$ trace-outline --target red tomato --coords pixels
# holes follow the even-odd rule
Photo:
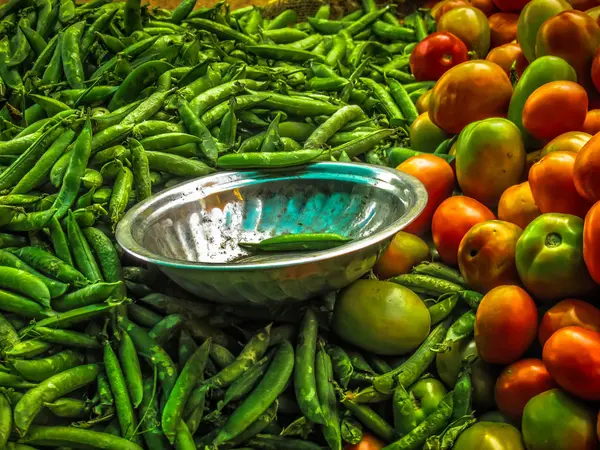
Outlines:
[[[592,204],[579,195],[574,180],[574,169],[576,157],[582,153],[583,149],[578,153],[567,151],[557,151],[549,153],[531,167],[528,178],[535,203],[542,213],[557,213],[572,214],[584,218]]]
[[[584,233],[583,252],[586,265],[590,274],[596,283],[600,284],[600,200],[592,207],[586,216],[584,226]]]
[[[515,68],[517,75],[521,76],[523,72],[528,65],[529,64],[525,57],[519,44],[515,43],[506,43],[508,44],[501,45],[491,50],[486,57],[487,60],[497,64],[504,70],[506,74],[510,76],[511,70],[514,63],[516,62]]]
[[[498,206],[498,219],[513,223],[525,230],[528,224],[541,214],[534,201],[529,182],[525,182],[510,187],[505,190],[500,199]]]
[[[497,364],[509,364],[518,360],[527,350],[535,339],[537,328],[537,309],[533,300],[525,290],[517,286],[511,285],[496,287],[488,292],[482,300],[477,310],[475,324],[475,341],[480,355],[484,361]]]
[[[566,132],[580,130],[585,120],[588,108],[588,98],[587,93],[581,85],[570,81],[555,81],[543,85],[537,89],[527,98],[522,115],[524,128],[539,139],[550,140]]]
[[[519,14],[500,12],[494,14],[489,17],[490,31],[490,37],[491,47],[495,47],[509,43],[516,39],[517,29]]]
[[[385,444],[374,436],[366,432],[363,432],[363,436],[361,441],[357,444],[351,445],[353,444],[347,444],[344,446],[344,450],[380,450],[384,448],[386,444]]]
[[[507,12],[516,12],[516,13],[520,12],[523,8],[530,0],[494,0],[494,2],[498,8],[502,11]]]
[[[582,127],[580,130],[591,135],[594,135],[600,132],[600,109],[590,109],[587,113],[586,118]]]
[[[592,305],[584,301],[576,299],[566,299],[556,304],[545,313],[540,324],[538,335],[539,342],[543,346],[553,333],[562,328],[570,326],[578,326],[600,332],[600,310]]]
[[[576,156],[573,169],[574,185],[579,195],[591,202],[595,202],[600,200],[600,134],[596,134],[583,146]]]
[[[419,235],[429,231],[433,215],[439,205],[452,194],[454,183],[454,173],[450,165],[443,159],[432,154],[424,154],[409,158],[397,167],[397,170],[413,175],[423,183],[428,193],[428,201],[426,207],[418,217],[402,231]]]
[[[531,398],[556,386],[546,368],[542,360],[532,358],[518,361],[506,367],[497,380],[495,390],[495,399],[498,410],[510,418],[518,421],[522,415],[524,407]]]
[[[458,249],[463,238],[474,225],[485,221],[495,219],[493,212],[483,204],[472,198],[464,196],[453,196],[443,201],[435,211],[432,221],[432,232],[433,240],[441,258],[446,264],[456,265],[458,260]]]
[[[417,81],[424,81],[428,80],[435,81],[439,79],[447,70],[459,64],[468,60],[468,51],[466,45],[456,36],[448,32],[435,32],[428,36],[415,47],[412,52],[410,58],[410,68]]]
[[[543,360],[552,378],[566,391],[587,400],[595,401],[600,400],[600,333],[586,328],[575,326],[558,329],[546,342],[543,349]]]

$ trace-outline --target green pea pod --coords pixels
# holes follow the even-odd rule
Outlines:
[[[11,360],[10,364],[22,377],[30,381],[39,382],[73,367],[83,364],[84,360],[83,355],[72,350],[66,350],[42,359],[27,360],[19,359]]]
[[[359,404],[352,401],[348,398],[344,398],[341,402],[352,414],[356,419],[377,436],[385,441],[389,442],[393,441],[397,438],[398,434],[391,425],[368,406],[364,404]]]
[[[334,386],[331,382],[333,378],[333,372],[331,359],[322,345],[316,356],[315,371],[317,393],[321,408],[324,425],[323,426],[323,434],[327,443],[331,449],[341,449],[342,443],[339,414]]]
[[[459,297],[458,293],[450,293],[448,294],[443,294],[434,305],[428,307],[431,319],[431,324],[433,325],[437,324],[446,318],[454,309],[458,303]]]
[[[577,78],[575,70],[564,60],[558,57],[552,56],[544,56],[532,62],[525,70],[514,89],[511,99],[507,116],[520,130],[527,148],[535,145],[536,141],[527,131],[523,125],[522,115],[525,104],[530,95],[538,88],[547,83],[555,81],[571,81],[576,82]],[[547,0],[534,0],[533,3],[540,1],[544,2]],[[551,0],[553,1],[562,3],[562,0]]]
[[[61,48],[61,56],[64,73],[71,88],[76,89],[80,89],[84,87],[84,83],[85,77],[79,48],[80,38],[86,22],[82,21],[68,27],[64,33]]]
[[[269,252],[284,251],[297,251],[324,250],[336,247],[342,245],[351,241],[351,239],[332,233],[315,233],[313,234],[291,234],[279,236],[262,240],[258,243],[239,243],[240,246],[254,250]]]
[[[229,108],[226,114],[223,116],[219,130],[218,141],[230,147],[234,145],[236,140],[237,126],[237,119],[235,114],[236,102],[235,98],[233,95],[229,101]]]
[[[198,118],[193,112],[189,104],[184,97],[179,97],[178,110],[185,127],[189,133],[200,139],[200,143],[198,145],[205,158],[212,164],[216,164],[218,156],[218,148],[215,141],[203,121]]]
[[[77,222],[74,217],[73,213],[69,210],[66,220],[67,237],[71,248],[75,265],[84,275],[86,278],[94,283],[96,282],[103,281],[101,272],[89,246]]]
[[[4,448],[8,441],[12,428],[12,412],[11,405],[8,398],[4,393],[0,393],[0,447]]]

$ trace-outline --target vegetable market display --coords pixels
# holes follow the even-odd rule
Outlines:
[[[498,449],[598,449],[600,310],[594,304],[600,279],[600,137],[600,109],[596,109],[600,88],[600,7],[587,0],[444,0],[399,20],[391,7],[363,1],[362,9],[336,19],[327,4],[302,23],[290,9],[268,19],[257,6],[230,11],[225,2],[194,10],[195,0],[185,0],[173,11],[144,6],[138,1],[7,0],[0,11],[0,449],[21,450],[53,447],[115,450],[210,449]],[[140,267],[114,243],[114,228],[129,207],[174,184],[221,170],[290,167],[315,161],[363,162],[391,167],[418,177],[428,190],[428,203],[419,217],[393,239],[370,273],[341,291],[307,303],[268,308],[208,304],[181,289],[153,267]],[[322,250],[346,244],[346,237],[324,233],[279,237],[242,244],[256,251]]]

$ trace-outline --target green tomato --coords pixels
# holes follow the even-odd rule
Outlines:
[[[528,450],[593,450],[598,448],[598,443],[595,431],[596,417],[592,410],[582,402],[570,396],[560,389],[551,389],[535,396],[525,406],[522,419],[522,432]]]
[[[485,413],[480,416],[479,420],[483,422],[492,422],[512,424],[511,420],[501,412],[497,410],[493,410]]]
[[[434,378],[425,378],[418,381],[411,386],[408,391],[414,397],[416,405],[416,423],[419,424],[432,413],[436,410],[441,401],[447,393],[447,390],[443,383]]]
[[[335,304],[332,321],[332,328],[342,339],[363,349],[377,354],[388,355],[402,355],[413,351],[423,342],[430,332],[430,317],[428,309],[418,295],[409,289],[391,282],[361,279],[356,281],[342,291]]]
[[[516,264],[519,275],[527,291],[539,300],[552,300],[571,297],[577,297],[588,293],[594,289],[595,285],[590,276],[583,258],[583,233],[584,221],[579,217],[567,214],[550,213],[541,215],[531,222],[523,232],[516,244]]]
[[[476,423],[460,434],[453,447],[454,450],[525,450],[521,434],[518,429],[511,425],[505,423],[481,421]]]
[[[438,353],[436,356],[436,368],[440,378],[448,388],[453,389],[458,377],[463,359],[471,355],[478,356],[477,348],[474,340],[470,339],[464,339],[452,344],[447,352]],[[481,412],[494,407],[494,392],[496,377],[491,366],[483,361],[481,358],[477,358],[471,365],[471,378],[473,393],[473,403],[477,410]]]

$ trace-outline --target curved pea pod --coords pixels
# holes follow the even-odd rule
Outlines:
[[[8,289],[26,296],[36,301],[46,308],[50,308],[50,293],[47,286],[39,278],[32,274],[20,269],[0,266],[0,288]]]
[[[5,448],[9,438],[12,428],[12,411],[10,401],[4,393],[0,393],[0,447]]]
[[[36,387],[28,391],[15,406],[14,411],[14,422],[18,433],[22,435],[27,434],[30,426],[35,418],[42,408],[44,403],[49,403],[75,390],[85,386],[94,381],[95,381],[100,371],[100,367],[95,364],[89,364],[72,368],[62,372],[47,379]],[[31,438],[31,432],[28,437]]]
[[[24,247],[14,251],[14,254],[25,262],[46,275],[60,281],[78,286],[82,286],[90,283],[83,274],[53,255],[39,248],[33,247]]]
[[[577,81],[576,73],[574,68],[561,58],[553,56],[544,56],[533,61],[525,70],[514,89],[511,99],[507,116],[509,120],[515,124],[521,132],[526,148],[536,144],[536,140],[528,133],[523,124],[522,115],[525,104],[530,95],[538,88],[547,83],[555,81]]]
[[[61,426],[32,426],[25,437],[21,438],[20,442],[33,445],[49,445],[53,447],[67,446],[68,447],[84,446],[88,448],[92,448],[108,450],[142,450],[141,446],[130,440],[106,433],[81,428]]]
[[[66,350],[45,358],[39,359],[28,359],[30,360],[18,359],[10,360],[11,366],[24,378],[30,381],[40,382],[52,376],[79,365],[83,364],[84,360],[83,355],[72,350]]]
[[[146,154],[148,158],[150,169],[169,173],[173,175],[185,177],[197,177],[207,175],[216,171],[212,168],[200,161],[186,158],[181,156],[158,152],[152,152],[148,151]]]
[[[44,406],[53,414],[58,417],[72,419],[84,419],[91,409],[91,405],[84,400],[64,397],[51,403],[44,403]]]
[[[533,62],[536,57],[536,42],[538,31],[542,24],[547,20],[563,11],[572,9],[572,6],[566,0],[533,0],[526,4],[519,16],[517,28],[517,39],[525,56],[529,62]]]

